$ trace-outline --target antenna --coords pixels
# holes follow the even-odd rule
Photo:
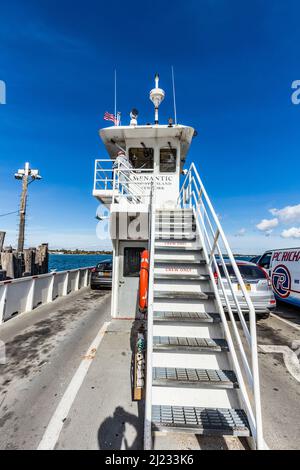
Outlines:
[[[114,75],[114,115],[116,119],[117,117],[117,77],[116,70],[115,68]]]
[[[174,115],[175,125],[177,125],[177,119],[176,102],[175,86],[174,71],[173,66],[171,67],[172,73],[172,80],[173,94],[174,110]]]

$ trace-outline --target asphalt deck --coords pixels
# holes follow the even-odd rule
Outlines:
[[[0,449],[37,449],[55,413],[97,333],[105,327],[105,332],[96,353],[90,359],[89,368],[61,424],[62,428],[53,448],[58,449],[143,449],[144,402],[132,402],[132,381],[133,339],[139,323],[126,320],[110,320],[110,291],[91,291],[87,288],[12,319],[0,326],[0,339],[6,344],[7,363],[0,366]],[[281,353],[259,353],[264,434],[267,445],[272,449],[300,449],[299,399],[300,393],[300,384],[287,369]],[[218,439],[202,438],[192,435],[154,433],[155,449],[237,449],[245,447],[245,443],[233,438]],[[300,340],[300,331],[274,317],[257,322],[258,345],[272,345],[292,347],[294,341]],[[300,311],[280,305],[276,313],[299,327]]]

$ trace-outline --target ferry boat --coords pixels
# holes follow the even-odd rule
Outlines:
[[[144,441],[145,449],[153,449],[155,436],[160,433],[170,433],[171,440],[179,432],[184,435],[246,437],[253,449],[264,449],[257,350],[255,311],[223,230],[194,162],[185,170],[185,162],[195,134],[194,127],[174,122],[159,124],[159,108],[165,96],[164,90],[159,87],[159,78],[156,74],[154,87],[150,92],[150,99],[154,106],[154,124],[139,124],[137,110],[132,111],[129,125],[114,125],[100,130],[100,136],[106,148],[109,158],[96,160],[93,196],[109,210],[110,231],[113,247],[112,299],[111,316],[115,319],[138,319],[144,321],[146,332],[144,372],[140,370],[140,378],[144,378],[145,392],[145,418]],[[229,259],[249,310],[249,323],[245,318],[239,300],[235,294],[227,268]],[[148,284],[141,286],[141,254],[147,272]],[[232,294],[234,309],[227,295],[228,290]],[[226,307],[221,300],[219,290],[223,291]],[[220,276],[219,265],[223,266],[225,277]],[[236,313],[241,326],[237,326]],[[218,287],[214,275],[218,276]]]

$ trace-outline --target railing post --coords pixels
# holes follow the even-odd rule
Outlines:
[[[213,258],[213,255],[217,245],[218,240],[220,233],[218,229],[217,228],[215,235],[213,245],[210,253],[209,260],[209,265],[211,266]]]
[[[260,385],[259,372],[258,359],[257,342],[256,319],[256,315],[254,309],[249,313],[250,327],[250,333],[252,341],[251,348],[251,360],[252,364],[253,384],[253,388],[255,408],[256,429],[257,435],[257,447],[259,450],[263,450],[265,445],[263,437],[263,432],[262,417],[261,406]]]
[[[150,255],[149,278],[149,292],[148,301],[147,324],[147,354],[146,377],[146,388],[145,409],[144,432],[144,448],[149,451],[152,447],[152,367],[153,345],[153,293],[154,259],[155,235],[155,223],[156,221],[155,216],[156,212],[155,189],[155,182],[153,182],[152,191],[151,211],[150,244]]]
[[[2,292],[0,300],[0,324],[4,322],[5,311],[7,294],[8,286],[8,284],[5,284],[4,289],[3,287]]]
[[[87,287],[88,285],[88,279],[89,271],[87,268],[84,275],[84,287]]]
[[[69,275],[69,271],[67,271],[65,275],[65,278],[63,288],[62,295],[65,296],[68,294],[68,287]]]
[[[114,204],[115,200],[116,186],[116,171],[115,169],[111,170],[113,171],[113,188],[112,201]]]
[[[79,289],[79,285],[80,275],[80,271],[78,268],[78,271],[76,275],[75,284],[75,289],[73,290],[78,291]]]
[[[51,277],[50,282],[48,289],[47,298],[47,303],[48,303],[52,302],[53,298],[53,294],[54,284],[55,273],[53,273]]]
[[[34,302],[34,298],[36,279],[39,277],[32,277],[31,282],[31,283],[27,297],[25,311],[28,312],[33,310]]]
[[[189,175],[189,208],[192,208],[192,173],[190,170]]]
[[[97,188],[97,170],[98,160],[95,160],[94,178],[94,190],[98,189]]]

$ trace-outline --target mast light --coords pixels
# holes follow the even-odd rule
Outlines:
[[[158,109],[165,96],[165,93],[163,89],[159,88],[159,76],[156,72],[155,79],[155,88],[150,91],[150,99],[154,105],[155,109],[155,124],[159,124],[158,117]]]

